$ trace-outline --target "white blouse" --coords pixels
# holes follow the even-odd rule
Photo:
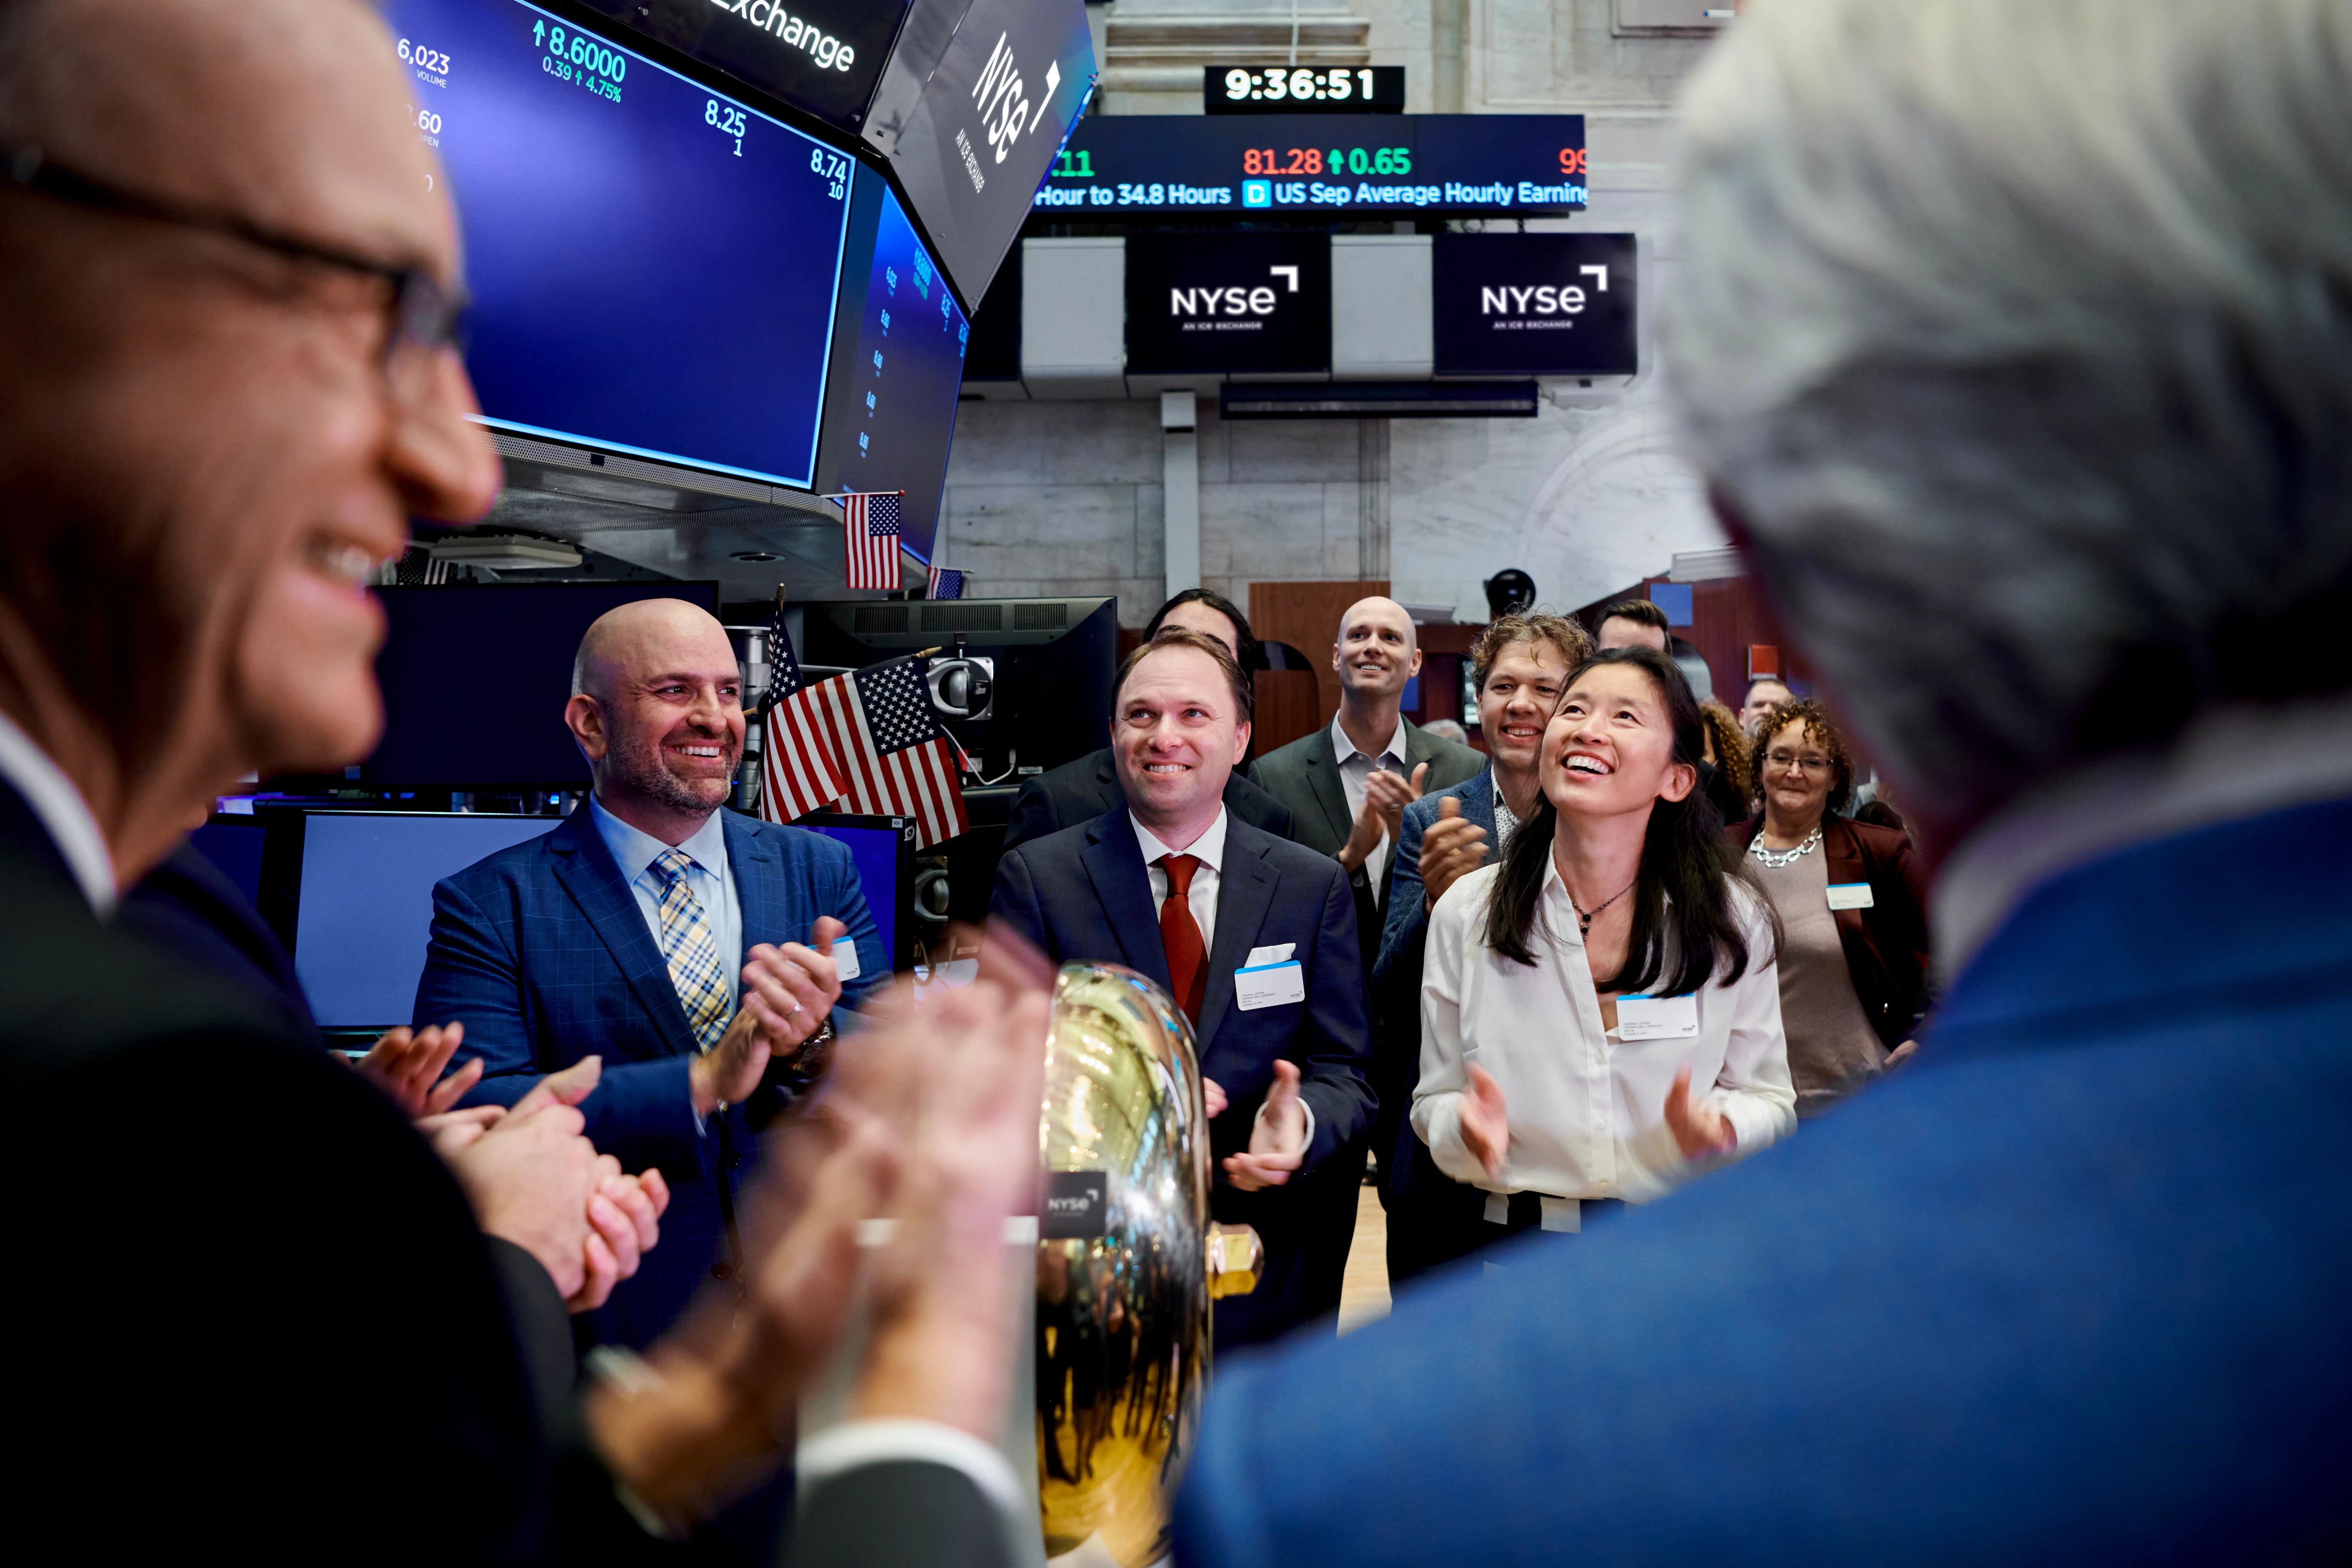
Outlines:
[[[1412,1124],[1448,1176],[1487,1191],[1647,1202],[1664,1195],[1694,1173],[1664,1120],[1664,1104],[1677,1068],[1687,1064],[1708,1100],[1737,1130],[1737,1158],[1754,1152],[1794,1130],[1795,1098],[1788,1064],[1769,917],[1761,900],[1735,887],[1752,957],[1741,978],[1727,985],[1719,973],[1696,994],[1697,1037],[1623,1042],[1605,1031],[1575,911],[1549,856],[1530,947],[1538,961],[1531,967],[1499,957],[1485,946],[1483,930],[1498,863],[1460,878],[1438,902],[1430,918],[1424,968],[1421,1070],[1411,1110]],[[1458,1118],[1471,1061],[1495,1077],[1506,1098],[1509,1141],[1499,1177],[1491,1177],[1461,1140]]]

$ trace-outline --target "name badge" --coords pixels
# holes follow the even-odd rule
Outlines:
[[[1292,960],[1296,943],[1281,943],[1253,948],[1241,967],[1246,969],[1278,964]]]
[[[1237,970],[1234,976],[1236,1005],[1246,1012],[1275,1005],[1304,1002],[1305,993],[1302,964],[1295,961]]]
[[[1833,884],[1827,887],[1828,906],[1832,910],[1862,910],[1875,907],[1872,887],[1866,882],[1843,884]]]
[[[845,983],[858,979],[862,973],[860,955],[855,942],[845,936],[833,943],[831,955],[835,964],[838,981]]]
[[[1696,994],[1656,998],[1644,994],[1621,996],[1616,1003],[1619,1037],[1627,1042],[1664,1039],[1696,1038],[1700,1031]]]

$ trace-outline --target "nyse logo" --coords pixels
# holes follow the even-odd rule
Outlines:
[[[971,96],[981,111],[985,139],[993,150],[995,163],[1002,163],[1014,144],[1037,118],[1006,35],[1002,33]],[[1041,99],[1049,101],[1060,80],[1057,62],[1049,62]]]
[[[1514,285],[1481,286],[1480,313],[1485,316],[1515,317],[1579,315],[1588,307],[1589,296],[1584,287],[1563,284],[1522,287]],[[1579,274],[1594,280],[1596,292],[1609,292],[1609,268],[1598,264],[1580,267]]]
[[[1104,1237],[1108,1228],[1108,1173],[1098,1171],[1051,1172],[1040,1222],[1041,1239],[1076,1239]]]
[[[1171,287],[1170,315],[1185,321],[1185,330],[1198,330],[1207,322],[1196,322],[1192,318],[1264,318],[1273,315],[1279,296],[1271,285],[1183,288]],[[1299,268],[1296,265],[1270,266],[1269,276],[1283,279],[1290,295],[1298,292]],[[1258,323],[1251,321],[1241,323],[1253,328]]]

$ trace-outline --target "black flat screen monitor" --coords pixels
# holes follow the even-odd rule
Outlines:
[[[385,703],[385,731],[377,750],[358,770],[358,782],[376,789],[528,790],[584,788],[588,771],[563,720],[577,646],[592,622],[622,604],[657,598],[678,598],[717,614],[718,584],[707,582],[390,587],[377,590],[390,626],[376,668]]]
[[[860,167],[850,254],[871,258],[861,290],[852,278],[836,328],[835,389],[826,417],[824,463],[828,492],[904,490],[901,546],[927,563],[932,552],[971,329],[934,258],[917,235],[898,196],[878,174]]]
[[[746,104],[523,0],[390,0],[385,12],[398,40],[420,134],[437,150],[463,224],[472,310],[467,363],[489,425],[803,489],[814,482],[836,299],[850,216],[851,157]]]
[[[995,664],[993,713],[986,720],[948,721],[947,726],[990,778],[1015,768],[1052,768],[1107,746],[1112,681],[1117,661],[1118,603],[1115,598],[1088,596],[1062,599],[988,599],[899,603],[852,602],[814,603],[800,606],[800,657],[806,664],[857,668],[935,647],[950,651],[961,635],[966,653],[991,658]]]
[[[270,813],[271,847],[259,902],[281,932],[289,936],[298,974],[320,1028],[331,1031],[374,1032],[410,1022],[429,942],[434,886],[493,854],[552,832],[564,819],[547,816],[318,810]],[[903,819],[823,814],[805,826],[851,847],[862,888],[895,967],[911,963],[912,834]]]

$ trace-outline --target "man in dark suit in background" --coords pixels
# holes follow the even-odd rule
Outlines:
[[[845,846],[804,829],[768,825],[722,809],[744,744],[740,676],[729,637],[708,612],[680,600],[646,600],[608,611],[583,638],[565,717],[592,767],[592,796],[555,832],[494,855],[436,885],[430,942],[415,1007],[418,1025],[459,1022],[485,1069],[473,1101],[510,1102],[548,1074],[593,1054],[604,1062],[600,1089],[585,1105],[588,1136],[629,1168],[659,1167],[672,1192],[665,1248],[595,1316],[603,1342],[641,1349],[669,1328],[702,1284],[736,1270],[735,1196],[757,1169],[757,1133],[782,1097],[814,1075],[835,1029],[834,1009],[855,1005],[887,978],[890,969]],[[735,1005],[740,984],[767,990],[784,1023],[772,1034]]]
[[[1343,1340],[1219,1370],[1179,1504],[1177,1561],[1222,1568],[1417,1568],[1432,1563],[1670,1564],[2310,1563],[2352,1559],[2352,1357],[2343,1328],[2352,1266],[2352,668],[2340,652],[2352,586],[2352,16],[2342,0],[2057,5],[2032,0],[1766,0],[1720,39],[1683,98],[1675,305],[1662,329],[1665,380],[1697,474],[1789,631],[1898,791],[1939,869],[1932,924],[1949,985],[1915,1064],[1772,1151],[1565,1247],[1541,1237],[1406,1293],[1391,1317]]]
[[[1005,850],[1066,827],[1092,821],[1123,801],[1112,749],[1107,748],[1026,780],[1015,796],[1003,844]],[[1195,587],[1177,594],[1160,608],[1143,631],[1145,643],[1170,626],[1199,632],[1226,644],[1246,676],[1258,663],[1256,644],[1244,613],[1225,596]],[[1228,778],[1223,801],[1236,818],[1280,837],[1292,837],[1292,816],[1288,809],[1236,768]]]
[[[991,918],[1056,960],[1122,963],[1165,985],[1196,1026],[1219,1171],[1211,1202],[1216,1219],[1255,1226],[1266,1247],[1266,1270],[1255,1293],[1219,1302],[1214,1317],[1217,1348],[1263,1342],[1338,1306],[1336,1279],[1324,1289],[1307,1268],[1319,1211],[1300,1200],[1308,1178],[1363,1138],[1370,1118],[1364,992],[1346,879],[1329,859],[1237,821],[1223,801],[1223,784],[1247,749],[1251,689],[1223,643],[1179,629],[1139,648],[1123,663],[1114,695],[1113,742],[1126,800],[1095,820],[1017,847],[1000,861]]]

